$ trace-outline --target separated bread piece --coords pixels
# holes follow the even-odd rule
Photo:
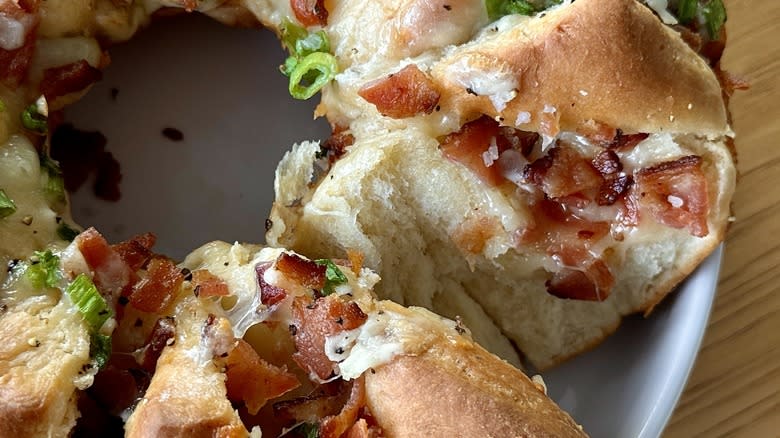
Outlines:
[[[283,416],[294,406],[303,406],[317,399],[317,384],[327,380],[331,386],[341,381],[352,383],[348,400],[336,415],[318,417],[319,436],[330,437],[368,429],[366,419],[386,437],[427,436],[585,436],[580,427],[545,395],[543,387],[531,382],[522,372],[475,344],[466,328],[459,323],[444,319],[422,308],[406,308],[391,302],[376,300],[370,290],[379,278],[353,261],[311,261],[289,251],[213,242],[194,252],[184,263],[192,269],[207,269],[226,283],[239,301],[227,314],[236,321],[252,318],[245,305],[245,299],[258,300],[256,317],[262,320],[261,324],[288,326],[297,350],[293,357],[295,363],[308,373],[315,389],[306,397],[274,403],[274,413]],[[269,346],[258,345],[258,350],[268,352]]]
[[[214,312],[218,312],[213,303],[199,302],[194,295],[181,299],[173,313],[176,323],[176,333],[160,356],[150,384],[143,398],[137,405],[125,425],[127,437],[163,436],[168,437],[244,437],[249,434],[228,399],[224,372],[214,362],[215,348],[219,348],[220,338],[228,339],[223,348],[232,343],[233,337],[229,325],[222,319],[215,320]],[[210,326],[212,333],[210,338],[205,336]]]
[[[79,415],[76,405],[78,389],[83,389],[92,384],[92,377],[97,370],[90,362],[89,337],[81,317],[66,298],[62,299],[53,294],[29,297],[19,303],[0,302],[3,309],[0,313],[0,400],[0,436],[9,437],[67,436]],[[29,291],[16,289],[12,292],[22,294]],[[12,291],[0,289],[4,293]]]

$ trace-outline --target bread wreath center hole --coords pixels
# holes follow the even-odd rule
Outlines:
[[[190,249],[213,239],[263,242],[264,225],[272,204],[274,171],[278,162],[294,142],[327,138],[330,129],[325,121],[310,122],[318,97],[304,102],[291,99],[287,89],[287,79],[277,69],[287,56],[280,48],[277,38],[267,30],[229,28],[197,14],[183,16],[161,19],[126,43],[110,48],[111,62],[103,77],[82,100],[66,108],[66,121],[80,130],[101,132],[108,140],[105,149],[119,162],[122,178],[118,186],[122,196],[116,203],[98,199],[93,190],[95,174],[71,196],[74,219],[79,223],[97,226],[110,241],[121,241],[139,233],[151,231],[158,235],[157,250],[177,258],[183,258]]]

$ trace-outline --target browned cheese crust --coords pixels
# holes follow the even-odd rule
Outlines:
[[[475,344],[454,348],[450,343],[438,343],[422,355],[398,357],[391,362],[366,373],[366,389],[369,408],[380,424],[386,437],[439,436],[458,437],[583,437],[587,436],[571,417],[559,408],[523,373]]]
[[[442,108],[456,107],[464,119],[472,119],[484,114],[504,118],[506,124],[513,124],[520,112],[529,112],[532,120],[521,128],[535,131],[539,130],[540,115],[547,104],[557,110],[562,130],[574,131],[584,122],[595,117],[601,122],[628,132],[655,132],[694,133],[710,136],[724,135],[728,129],[725,106],[721,94],[721,88],[712,70],[672,29],[662,23],[648,8],[633,0],[580,0],[567,7],[554,10],[539,20],[528,19],[509,29],[500,31],[472,48],[467,46],[442,61],[432,72],[442,90]],[[462,66],[464,62],[477,70],[510,72],[518,80],[517,95],[503,111],[497,111],[488,97],[471,95],[463,86],[452,80],[451,66]]]

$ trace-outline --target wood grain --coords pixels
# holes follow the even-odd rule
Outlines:
[[[736,94],[732,100],[733,126],[737,134],[740,178],[733,206],[736,221],[728,234],[717,296],[705,338],[690,380],[664,435],[668,438],[704,436],[709,437],[780,437],[780,0],[725,0],[729,16],[727,24],[728,44],[723,63],[725,69],[748,79],[752,89]]]

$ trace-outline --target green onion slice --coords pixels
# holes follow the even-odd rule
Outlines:
[[[335,292],[335,286],[348,283],[348,279],[336,264],[331,259],[319,259],[314,261],[318,265],[324,265],[326,268],[325,274],[326,280],[323,290],[323,295],[329,295]]]
[[[39,113],[38,109],[36,104],[30,104],[21,114],[22,125],[27,129],[38,134],[46,134],[48,128],[47,121],[47,117]]]
[[[58,226],[56,230],[57,235],[63,240],[71,242],[81,233],[79,231],[71,227],[63,221]]]
[[[64,181],[63,175],[58,163],[45,155],[41,154],[41,169],[46,173],[47,177],[44,186],[44,191],[49,202],[53,204],[63,204],[66,200]]]
[[[295,427],[292,431],[296,432],[298,436],[302,436],[305,438],[319,438],[319,428],[318,424],[314,423],[302,423]]]
[[[110,357],[112,350],[112,340],[110,336],[104,335],[97,333],[93,333],[90,338],[90,355],[95,361],[97,365],[100,369],[104,368]]]
[[[727,19],[725,7],[722,0],[711,0],[707,3],[701,6],[701,8],[710,37],[716,40],[720,34],[721,29]]]
[[[66,292],[93,332],[97,333],[105,322],[112,316],[112,312],[104,298],[100,294],[90,277],[83,273],[78,275],[74,281],[68,287]]]
[[[686,24],[690,22],[696,15],[698,8],[699,0],[679,0],[677,8],[677,15],[678,21],[682,24]]]
[[[25,275],[33,286],[38,289],[46,287],[52,288],[57,286],[61,277],[59,270],[59,257],[55,256],[50,250],[43,252],[36,251],[31,259],[31,264],[25,272]]]
[[[293,56],[297,56],[296,49],[297,41],[306,38],[309,32],[304,28],[293,23],[289,19],[285,18],[281,24],[280,28],[281,30],[281,38],[283,43]]]
[[[494,21],[506,15],[518,14],[525,15],[532,15],[536,13],[541,12],[555,5],[561,4],[562,0],[486,0],[486,7],[489,19]]]
[[[0,219],[7,217],[11,215],[16,212],[17,208],[13,200],[7,195],[3,189],[0,189]]]
[[[309,99],[334,78],[338,69],[336,58],[332,55],[328,53],[316,52],[308,55],[300,61],[290,75],[289,87],[289,91],[293,98],[302,100]]]

